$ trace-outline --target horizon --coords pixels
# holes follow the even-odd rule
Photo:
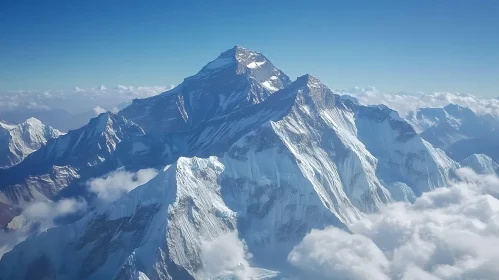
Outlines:
[[[405,3],[382,1],[375,4],[364,1],[359,5],[349,3],[314,1],[305,6],[295,3],[254,1],[250,3],[232,3],[224,0],[217,8],[209,3],[169,3],[155,2],[146,7],[135,3],[124,3],[88,1],[83,5],[68,4],[63,1],[27,5],[22,0],[14,3],[2,3],[0,7],[3,19],[0,24],[4,39],[0,51],[9,55],[5,57],[5,67],[0,68],[0,91],[30,91],[86,89],[100,85],[155,86],[180,84],[184,78],[195,74],[207,63],[232,46],[239,45],[261,53],[292,79],[308,73],[317,77],[331,89],[343,89],[375,87],[381,92],[395,93],[404,92],[416,93],[459,92],[487,98],[499,96],[499,84],[494,77],[499,76],[499,38],[493,34],[499,26],[499,19],[494,16],[499,9],[499,3],[492,1],[473,2],[469,1],[452,1]]]

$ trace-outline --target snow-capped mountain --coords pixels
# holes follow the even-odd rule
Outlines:
[[[259,53],[248,50],[239,46],[224,52],[216,59],[210,62],[195,75],[187,78],[178,87],[159,95],[144,99],[135,99],[131,105],[120,112],[120,114],[138,124],[148,133],[159,133],[183,131],[194,128],[199,124],[228,114],[251,105],[260,103],[278,90],[288,86],[291,82],[289,78],[272,64],[266,57]]]
[[[496,163],[493,159],[486,155],[482,154],[474,154],[461,161],[460,164],[463,167],[468,167],[475,171],[476,173],[481,174],[490,174],[494,175],[495,174],[499,175],[499,164]]]
[[[476,154],[484,154],[490,157],[495,161],[499,161],[499,154],[497,153],[499,140],[499,120],[490,114],[478,115],[468,108],[453,104],[450,104],[442,108],[423,108],[419,109],[414,113],[409,114],[407,118],[416,130],[420,132],[420,136],[435,147],[443,149],[452,158],[457,161],[461,161]]]
[[[16,205],[22,205],[27,202],[38,199],[52,199],[68,186],[72,184],[77,184],[81,181],[74,181],[81,177],[100,176],[110,169],[116,168],[121,165],[114,161],[113,158],[117,145],[126,139],[143,135],[143,130],[136,125],[120,116],[110,113],[104,113],[90,121],[88,125],[56,138],[50,140],[38,150],[29,155],[23,162],[8,169],[0,170],[0,178],[2,185],[0,192],[0,201],[7,204]]]
[[[82,182],[121,166],[131,169],[162,166],[163,171],[148,183],[135,189],[119,200],[89,213],[76,223],[54,228],[28,239],[3,256],[0,262],[0,278],[25,279],[31,271],[49,279],[136,279],[139,275],[145,279],[186,279],[201,278],[203,269],[202,244],[236,230],[245,241],[256,265],[270,269],[285,269],[289,252],[311,229],[332,226],[342,227],[394,200],[410,201],[425,191],[446,185],[459,165],[419,136],[410,124],[386,106],[364,106],[335,94],[313,76],[305,75],[292,82],[263,55],[238,46],[222,54],[176,88],[157,96],[136,101],[117,115],[104,113],[84,127],[52,141],[17,166],[0,173],[1,191],[8,202],[13,204],[36,198],[35,194],[54,199],[61,195],[73,195],[82,189]],[[31,183],[38,177],[45,185]]]
[[[423,108],[419,109],[415,112],[410,113],[407,118],[415,128],[421,135],[421,137],[429,142],[434,146],[443,149],[447,149],[453,144],[461,140],[482,137],[494,130],[499,128],[499,121],[493,115],[478,115],[468,108],[453,104],[450,104],[442,108]]]
[[[37,119],[33,118],[30,118],[19,124],[11,124],[0,121],[0,167],[3,168],[9,167],[19,163],[26,157],[33,152],[37,150],[49,140],[58,137],[64,133],[45,125]]]

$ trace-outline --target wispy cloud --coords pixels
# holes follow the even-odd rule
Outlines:
[[[48,201],[37,201],[26,205],[21,215],[14,218],[9,225],[9,229],[5,231],[0,231],[0,257],[5,253],[9,251],[17,244],[23,241],[29,236],[46,230],[56,224],[55,220],[73,214],[84,212],[87,208],[87,202],[82,199],[63,199],[56,202]]]
[[[71,112],[78,113],[92,110],[97,107],[103,108],[105,110],[112,110],[122,103],[129,102],[135,98],[144,98],[159,94],[172,88],[174,86],[138,86],[140,87],[119,85],[111,88],[103,86],[87,89],[76,87],[72,90],[31,91],[22,91],[24,90],[3,92],[0,93],[0,112],[3,111],[29,109],[47,110],[54,109],[64,109]]]
[[[157,170],[149,168],[150,169],[142,169],[135,172],[130,172],[120,169],[113,171],[102,177],[89,180],[87,183],[89,190],[97,195],[98,199],[104,202],[110,202],[115,200],[137,187],[148,182],[158,174]]]

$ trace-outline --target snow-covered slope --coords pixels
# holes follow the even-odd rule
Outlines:
[[[58,137],[63,134],[57,130],[43,124],[38,120],[34,118],[29,118],[24,122],[16,125],[5,123],[0,121],[0,167],[3,168],[9,167],[19,163],[28,155],[37,150],[49,140]]]
[[[460,164],[463,167],[468,167],[472,169],[477,173],[480,174],[495,174],[499,175],[499,165],[492,159],[488,156],[483,154],[474,154],[461,161]]]
[[[203,243],[237,230],[240,237],[244,239],[256,265],[274,269],[285,269],[287,254],[312,228],[323,228],[330,225],[341,227],[395,199],[407,200],[425,190],[445,185],[457,164],[419,137],[408,123],[403,120],[393,111],[383,106],[365,107],[334,94],[316,78],[306,75],[260,102],[235,109],[230,113],[201,123],[195,129],[154,137],[163,140],[169,153],[163,155],[174,162],[147,184],[138,187],[123,198],[108,206],[89,214],[74,224],[51,229],[22,243],[3,256],[0,262],[0,277],[13,279],[26,277],[28,271],[37,271],[39,276],[55,277],[59,279],[127,279],[139,275],[153,279],[191,279],[202,275],[203,265],[201,250]],[[190,157],[180,157],[183,152]]]

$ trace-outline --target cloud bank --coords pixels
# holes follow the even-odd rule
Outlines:
[[[365,105],[384,104],[393,109],[399,112],[400,116],[406,116],[409,112],[417,110],[418,108],[433,107],[443,107],[451,103],[470,108],[477,114],[491,114],[495,116],[499,116],[499,99],[482,99],[469,94],[440,92],[425,94],[411,94],[405,93],[395,94],[383,93],[378,91],[373,87],[369,87],[367,88],[354,88],[350,90],[340,90],[336,92],[339,94],[345,94],[357,98],[360,103]]]
[[[90,191],[96,194],[98,199],[103,202],[111,202],[119,198],[130,191],[139,186],[146,183],[158,174],[157,170],[149,168],[150,169],[142,169],[135,172],[130,172],[120,169],[111,172],[100,178],[95,178],[88,181],[87,185]]]
[[[127,106],[136,98],[145,98],[159,94],[168,90],[174,86],[162,86],[142,87],[124,86],[120,85],[112,88],[107,88],[103,86],[89,89],[75,88],[74,90],[34,91],[20,91],[0,92],[0,119],[14,123],[20,123],[31,117],[35,117],[44,123],[65,132],[70,130],[79,128],[87,123],[92,118],[105,111],[117,112]]]
[[[335,228],[312,231],[293,249],[288,258],[289,262],[301,270],[308,279],[486,279],[496,279],[499,274],[499,222],[499,177],[492,175],[478,175],[468,168],[457,170],[460,182],[446,188],[440,188],[424,194],[412,204],[396,203],[389,205],[378,213],[369,215],[349,226],[351,234]]]
[[[9,91],[0,93],[0,111],[7,111],[27,109],[36,110],[40,110],[63,109],[73,113],[80,113],[93,110],[98,107],[106,110],[112,110],[122,103],[126,103],[136,98],[144,98],[156,95],[172,88],[174,86],[161,86],[139,87],[118,85],[112,88],[107,88],[104,86],[88,89],[76,88],[72,90],[34,91]]]

